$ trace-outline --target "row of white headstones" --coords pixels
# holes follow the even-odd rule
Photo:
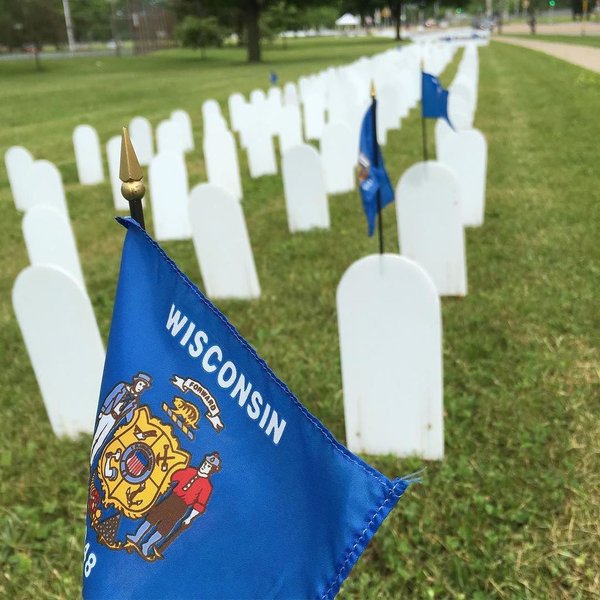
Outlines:
[[[379,413],[372,406],[366,411],[356,410],[359,403],[376,396],[376,381],[381,381],[389,397],[392,389],[385,377],[379,378],[374,375],[381,367],[372,372],[372,377],[363,378],[357,383],[373,380],[373,389],[362,390],[354,379],[358,372],[367,373],[373,360],[353,365],[356,346],[353,336],[364,337],[360,332],[361,315],[353,315],[347,322],[345,316],[361,295],[352,285],[353,273],[357,273],[360,289],[364,291],[364,267],[350,268],[342,280],[338,293],[338,308],[344,384],[344,395],[348,444],[353,451],[392,452],[400,455],[415,453],[428,458],[440,458],[443,453],[443,433],[441,437],[441,451],[438,442],[441,431],[441,424],[432,423],[432,408],[425,410],[423,406],[441,407],[441,331],[438,292],[456,294],[466,293],[466,268],[464,262],[463,216],[461,212],[461,192],[457,177],[452,171],[433,161],[413,166],[401,179],[397,189],[397,208],[403,254],[411,256],[410,249],[423,248],[422,256],[412,257],[430,269],[430,275],[415,262],[397,255],[386,255],[382,257],[368,257],[359,263],[377,264],[379,277],[387,273],[403,292],[396,302],[385,304],[386,294],[369,293],[369,297],[363,300],[367,303],[377,297],[385,305],[372,314],[387,314],[379,310],[394,310],[390,317],[397,327],[379,331],[377,338],[381,347],[386,347],[386,340],[393,340],[395,362],[398,356],[398,340],[404,340],[401,345],[429,348],[428,353],[408,352],[406,366],[400,371],[404,374],[412,373],[392,394],[395,398],[402,397],[415,398],[414,404],[421,408],[421,416],[428,415],[425,434],[422,426],[415,427],[412,435],[406,436],[403,425],[401,434],[397,431],[381,436],[381,427],[387,419],[374,418],[380,425],[379,429],[369,417]],[[248,235],[239,198],[213,183],[197,185],[192,191],[185,210],[180,211],[178,223],[186,222],[193,233],[194,244],[201,268],[207,294],[214,297],[239,297],[240,285],[243,290],[242,297],[258,297],[260,290]],[[290,231],[299,231],[316,227],[329,227],[329,217],[320,156],[312,146],[292,144],[283,154],[282,167]],[[13,296],[17,313],[47,407],[49,395],[59,399],[55,409],[64,402],[64,374],[55,368],[44,351],[36,355],[34,336],[38,336],[41,329],[33,314],[40,311],[34,299],[42,286],[46,296],[54,290],[58,295],[60,286],[49,281],[56,278],[44,266],[38,282],[27,269],[17,280]],[[179,135],[164,133],[166,126],[157,128],[158,154],[152,158],[152,152],[146,152],[132,121],[132,137],[141,162],[150,162],[150,186],[155,227],[158,235],[159,223],[164,221],[160,212],[156,213],[155,206],[161,195],[161,182],[171,201],[171,213],[174,174],[179,169],[181,180],[185,179],[186,200],[187,198],[187,175],[183,153],[193,147],[193,136],[181,133],[185,127],[191,134],[189,117],[183,119],[180,111],[176,111],[168,121],[181,129]],[[413,274],[410,286],[399,278],[400,271],[388,268],[389,259],[398,259],[404,265],[409,264],[424,275],[429,283],[436,270],[430,266],[445,261],[446,265],[440,267],[440,272],[448,273],[448,267],[460,253],[457,249],[462,250],[464,289],[447,292],[433,286],[435,301],[416,302],[410,310],[402,305],[402,299],[418,297],[416,280]],[[102,345],[89,300],[86,296],[86,309],[71,312],[87,318],[95,326],[74,328],[79,336],[88,334],[96,339],[95,343],[82,343],[80,339],[62,338],[69,348],[87,347],[88,355],[77,353],[72,357],[78,365],[82,359],[98,365],[97,377],[87,377],[91,398],[97,391],[103,357]],[[455,82],[455,90],[465,89],[455,95],[464,98],[463,104],[457,103],[464,113],[453,111],[466,122],[472,121],[476,100],[476,53],[466,52]],[[237,157],[233,135],[228,130],[218,104],[210,101],[203,106],[205,159],[208,167],[210,151],[210,138],[227,137],[233,147],[233,155]],[[48,211],[56,210],[41,206],[27,212],[23,225],[26,239],[39,240],[48,229]],[[90,431],[82,412],[80,423],[73,423],[73,413],[69,411],[68,416],[60,409],[52,411],[48,410],[56,434],[73,434],[81,430]],[[437,125],[436,130],[437,154],[442,155],[443,144],[452,149],[451,141],[466,132],[445,131],[442,125]],[[241,109],[241,114],[251,114],[250,120],[258,121],[256,107],[263,103],[255,93],[248,106],[253,108]],[[411,310],[421,312],[431,310],[437,314],[436,318],[422,319],[411,317]],[[312,82],[299,81],[301,90],[314,89],[324,77],[320,76]],[[181,148],[159,151],[169,138],[180,143]],[[439,336],[424,336],[424,329],[434,327],[438,323]],[[445,51],[444,59],[438,61],[438,70],[442,69],[452,56],[452,52]],[[342,124],[336,122],[330,111],[330,120],[321,133],[324,138],[328,127]],[[238,120],[234,126],[238,128],[243,143],[249,143]],[[293,103],[293,89],[289,85],[284,88],[284,93]],[[235,105],[238,100],[230,99],[230,115],[234,123]],[[58,314],[53,314],[52,319],[45,318],[46,325],[59,322]],[[396,403],[395,412],[401,411],[406,417],[406,405]],[[417,421],[403,418],[408,431]],[[25,233],[28,220],[39,225],[31,225],[32,234]],[[79,292],[83,291],[81,271],[77,261],[79,276]],[[58,309],[65,305],[63,297],[61,302],[50,303]],[[163,162],[170,166],[164,169],[168,176],[161,177]],[[430,48],[420,48],[420,55],[430,53]],[[346,300],[343,290],[348,288],[353,290]],[[414,377],[421,371],[429,373],[428,377]],[[357,145],[355,136],[345,147]],[[68,253],[76,255],[74,241]],[[431,247],[442,249],[435,257]],[[349,333],[345,322],[354,323]],[[71,284],[69,293],[76,295],[75,288]],[[424,379],[430,380],[425,391],[423,384]],[[400,437],[405,439],[399,446],[395,441]],[[377,405],[387,406],[386,400],[382,400]],[[300,94],[310,97],[311,92],[304,91]],[[356,414],[364,415],[359,419],[357,428]],[[421,290],[430,289],[421,282]],[[430,400],[424,404],[420,399],[426,397]],[[438,196],[445,197],[446,201],[439,202]],[[378,56],[373,62],[377,64],[382,59]],[[33,317],[35,325],[27,326]],[[62,205],[66,214],[63,191]],[[59,238],[72,238],[72,233]],[[280,146],[284,145],[280,130]],[[483,198],[480,205],[483,216]],[[431,389],[440,393],[431,395]],[[34,165],[45,161],[32,161]],[[89,373],[89,368],[79,371]],[[187,140],[185,147],[180,140]],[[422,369],[411,366],[420,364]],[[358,312],[365,313],[364,306]],[[431,340],[429,346],[423,340]],[[417,338],[422,341],[413,345]],[[387,285],[385,276],[382,285]],[[164,211],[169,210],[165,202]],[[41,385],[44,378],[47,385]],[[393,260],[395,267],[400,264]],[[440,411],[433,410],[434,416]],[[427,69],[434,71],[433,65]],[[414,336],[406,334],[414,331]],[[402,333],[396,336],[395,330]],[[367,336],[372,338],[373,331]],[[388,78],[390,65],[388,61]],[[232,287],[231,280],[236,282]],[[19,305],[26,307],[20,310]]]
[[[464,227],[483,225],[487,160],[487,149],[484,135],[471,127],[476,109],[479,69],[476,48],[468,45],[450,90],[451,118],[454,125],[463,127],[454,132],[443,120],[436,123],[436,148],[439,160],[416,163],[402,175],[396,189],[396,205],[401,254],[370,255],[351,265],[343,275],[337,290],[337,305],[347,446],[353,451],[374,454],[413,455],[432,460],[442,459],[444,455],[441,295],[466,295],[466,260]]]

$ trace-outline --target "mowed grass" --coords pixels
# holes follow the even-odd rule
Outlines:
[[[596,161],[600,124],[590,112],[600,93],[600,77],[541,54],[497,43],[480,50],[480,94],[476,124],[489,140],[486,224],[468,232],[469,294],[465,299],[443,299],[446,460],[428,465],[424,484],[412,487],[380,530],[342,589],[341,598],[588,598],[600,595],[600,440],[598,379],[599,205]],[[275,68],[283,81],[390,47],[390,42],[371,40],[292,41],[288,49],[267,51],[265,65],[249,67],[238,50],[211,51],[205,62],[192,52],[175,51],[144,58],[63,61],[50,64],[41,75],[25,64],[0,64],[0,151],[17,142],[57,164],[62,171],[86,280],[103,336],[108,332],[124,231],[111,219],[114,213],[108,184],[87,188],[78,185],[70,138],[73,126],[86,121],[97,127],[103,143],[136,113],[148,116],[154,125],[179,106],[191,111],[198,150],[187,157],[192,185],[203,179],[200,103],[211,96],[223,103],[231,92],[267,86],[268,70]],[[4,170],[0,169],[0,354],[0,419],[0,598],[74,598],[79,595],[84,531],[89,436],[75,442],[54,439],[11,307],[10,292],[15,277],[28,262]],[[244,159],[244,208],[263,292],[260,301],[217,303],[301,400],[341,440],[345,439],[334,291],[344,271],[355,259],[377,250],[376,238],[368,239],[357,193],[331,197],[332,230],[292,235],[288,233],[280,177],[249,179]],[[398,131],[391,133],[384,152],[392,180],[420,158],[420,124],[415,110]],[[164,243],[165,249],[194,280],[202,285],[191,242]],[[390,477],[421,467],[421,460],[366,457]],[[390,206],[384,213],[387,250],[397,251],[395,212]],[[455,69],[456,60],[442,79],[447,85]]]

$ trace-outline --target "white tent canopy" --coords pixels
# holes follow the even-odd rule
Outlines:
[[[361,21],[359,16],[355,16],[350,13],[346,13],[339,18],[335,21],[336,26],[350,26],[355,27],[360,26]]]

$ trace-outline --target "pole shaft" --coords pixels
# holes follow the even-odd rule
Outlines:
[[[428,161],[427,138],[426,125],[426,121],[425,117],[422,116],[421,120],[422,124],[422,135],[423,155],[423,159],[425,162]]]
[[[70,9],[69,0],[63,0],[63,8],[66,28],[68,44],[70,53],[75,51],[75,43],[72,23]]]
[[[141,228],[145,230],[145,224],[143,208],[141,199],[135,199],[129,201],[130,209],[130,214],[133,219],[138,222]]]
[[[427,139],[426,122],[425,118],[423,114],[423,83],[424,71],[423,60],[421,66],[421,85],[422,89],[421,106],[421,113],[422,135],[423,161],[428,162]]]
[[[372,118],[373,140],[373,162],[375,167],[379,167],[379,149],[377,137],[377,102],[374,94],[372,97]],[[384,251],[383,230],[382,213],[381,190],[377,189],[377,205],[378,223],[379,245],[379,253],[383,255]]]

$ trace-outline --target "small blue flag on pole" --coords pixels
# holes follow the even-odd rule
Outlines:
[[[453,127],[448,115],[448,91],[443,88],[437,77],[422,71],[422,118],[444,118],[451,127]]]
[[[380,147],[375,138],[376,134],[373,121],[373,110],[376,110],[376,102],[374,98],[371,106],[367,109],[361,125],[359,148],[359,170],[358,174],[360,191],[364,210],[368,223],[368,235],[372,236],[374,232],[376,219],[378,212],[378,193],[380,194],[381,210],[394,200],[394,192],[387,173]]]
[[[87,600],[161,598],[262,599],[332,599],[374,534],[412,480],[407,478],[390,480],[346,449],[300,403],[228,321],[188,279],[133,219],[118,219],[127,228],[92,449],[83,573],[83,597]]]

